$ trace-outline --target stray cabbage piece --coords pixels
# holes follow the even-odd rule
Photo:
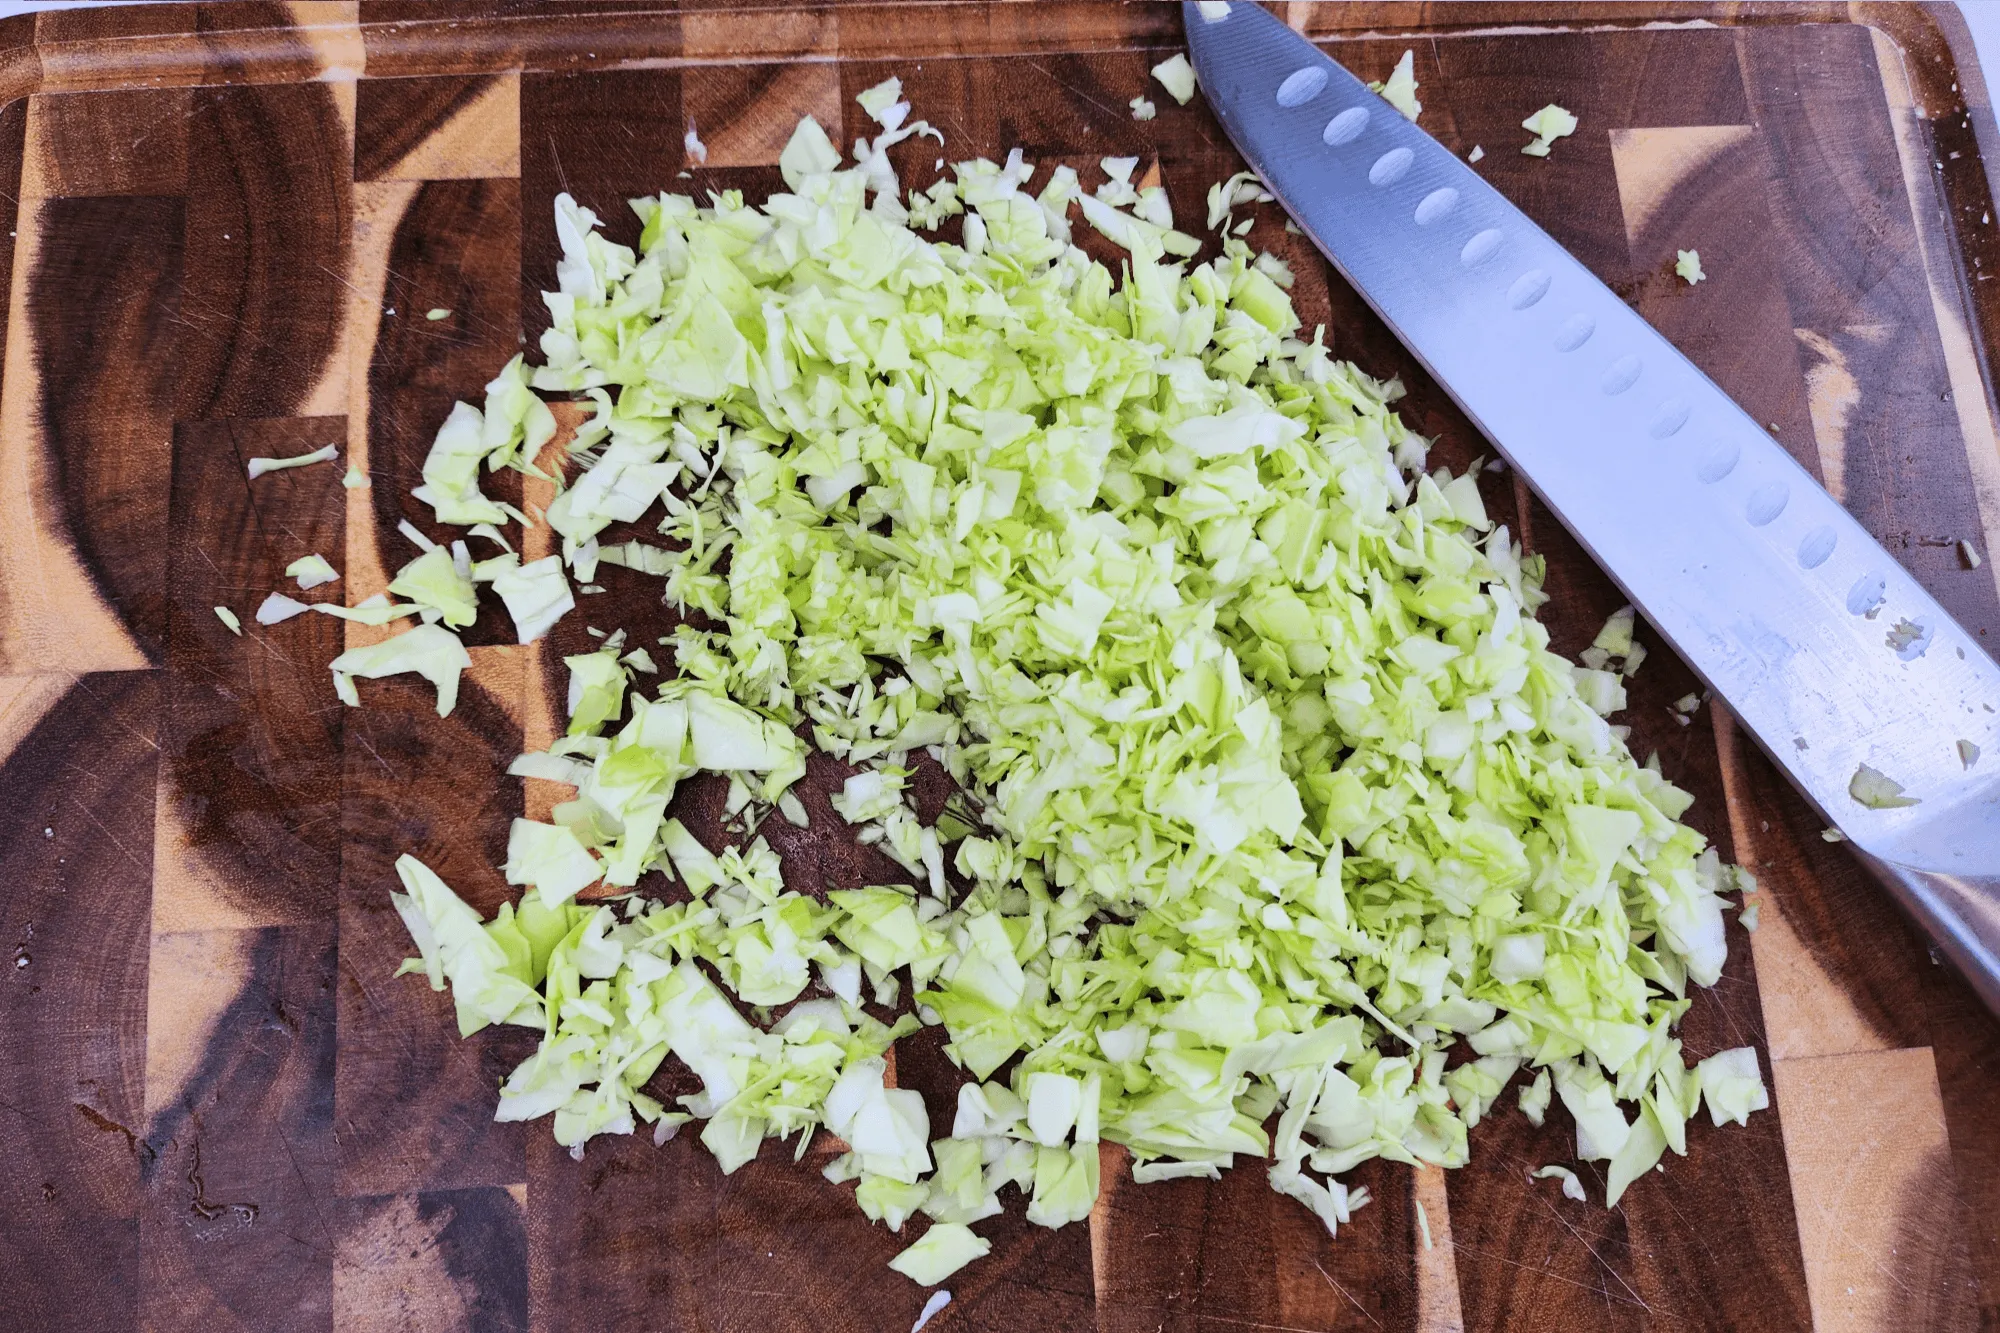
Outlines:
[[[426,311],[425,317],[427,321],[436,322],[448,318],[452,312],[448,308],[434,307]]]
[[[1483,159],[1485,152],[1483,146],[1475,145],[1469,153],[1466,160],[1470,163],[1476,163]]]
[[[370,484],[367,475],[357,467],[351,465],[342,478],[342,486],[349,490],[366,488]]]
[[[436,625],[420,625],[382,642],[349,650],[334,659],[329,666],[344,700],[354,705],[352,677],[376,678],[401,673],[419,673],[437,689],[437,715],[446,717],[455,706],[461,672],[471,666],[471,658],[457,636]]]
[[[1849,783],[1849,794],[1857,803],[1872,809],[1890,809],[1913,806],[1921,803],[1921,798],[1907,796],[1902,785],[1865,763],[1861,763],[1857,768]]]
[[[1149,99],[1141,95],[1131,99],[1129,103],[1132,119],[1143,122],[1153,120],[1157,114],[1157,109],[1154,103]]]
[[[288,457],[253,457],[247,461],[247,476],[253,480],[267,473],[331,461],[337,456],[338,448],[330,444],[306,454]]]
[[[336,603],[313,603],[309,609],[341,619],[376,626],[384,625],[393,620],[419,614],[423,608],[413,604],[393,604],[383,594],[375,594],[350,608]]]
[[[256,612],[255,618],[260,625],[267,625],[281,623],[310,610],[311,606],[276,592],[268,595]]]
[[[1702,268],[1698,250],[1677,250],[1676,272],[1688,285],[1692,286],[1704,280],[1706,276]]]
[[[1578,125],[1577,117],[1559,105],[1551,103],[1524,120],[1521,125],[1537,137],[1521,150],[1524,155],[1547,157],[1551,146],[1556,139],[1573,134]]]
[[[497,569],[491,581],[514,621],[519,643],[527,644],[542,638],[576,604],[564,575],[562,557],[553,555],[523,565],[510,553],[500,558],[508,562]]]
[[[684,136],[684,151],[688,160],[705,165],[709,157],[707,147],[699,137],[695,126],[691,122]]]
[[[1370,89],[1378,93],[1412,123],[1417,121],[1423,106],[1415,95],[1419,85],[1414,74],[1414,51],[1406,49],[1386,81],[1369,84]]]
[[[303,591],[339,580],[339,574],[323,556],[316,553],[293,561],[285,569],[286,576],[293,578]]]
[[[894,128],[890,123],[890,108],[902,102],[902,83],[899,76],[892,76],[856,95],[855,100],[871,118],[889,128]]]
[[[1532,1179],[1545,1179],[1556,1178],[1561,1180],[1562,1193],[1567,1197],[1580,1202],[1587,1201],[1587,1195],[1580,1179],[1572,1169],[1558,1164],[1542,1166],[1530,1174]]]
[[[217,616],[232,633],[240,637],[242,635],[241,622],[235,612],[226,606],[219,605],[213,608]]]
[[[936,1291],[929,1297],[909,1333],[920,1333],[933,1317],[949,1305],[952,1298],[950,1291]]]
[[[1198,87],[1197,75],[1185,53],[1178,53],[1153,66],[1149,72],[1169,93],[1178,104],[1185,105],[1191,101]]]
[[[1968,540],[1960,540],[1956,547],[1963,568],[1970,570],[1978,569],[1982,565],[1983,561],[1979,552],[1972,542]]]
[[[889,1266],[921,1285],[932,1286],[942,1281],[967,1263],[990,1252],[991,1243],[961,1224],[933,1223],[923,1236],[892,1259]]]
[[[1761,1078],[1755,1047],[1745,1046],[1720,1052],[1703,1060],[1696,1066],[1695,1075],[1713,1123],[1718,1128],[1728,1121],[1746,1125],[1749,1113],[1769,1107],[1769,1094]]]
[[[1976,764],[1981,754],[1981,748],[1975,743],[1962,738],[1956,741],[1956,751],[1963,768],[1968,770]]]

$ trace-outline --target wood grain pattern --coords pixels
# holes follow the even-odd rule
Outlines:
[[[289,562],[316,553],[343,568],[345,497],[335,471],[324,467],[280,471],[249,483],[245,468],[249,457],[297,455],[345,439],[341,417],[184,423],[176,432],[166,553],[169,625],[152,928],[156,932],[330,922],[337,911],[341,856],[341,756],[343,709],[325,697],[319,672],[342,648],[341,621],[310,614],[268,627],[255,624],[253,612],[271,590],[282,588],[306,600],[335,600],[338,585],[303,594],[282,575]],[[231,636],[212,609],[230,605],[244,622],[244,637]]]
[[[882,1265],[902,1244],[777,1145],[726,1179],[694,1141],[596,1143],[575,1162],[541,1128],[492,1122],[493,1087],[534,1042],[518,1028],[457,1040],[448,998],[392,973],[410,946],[386,899],[395,855],[414,850],[486,912],[500,904],[507,821],[550,797],[502,774],[560,715],[560,655],[591,646],[586,624],[655,637],[673,625],[654,581],[614,567],[550,640],[523,650],[495,607],[467,635],[476,662],[451,719],[405,681],[362,682],[365,709],[336,707],[323,664],[369,632],[314,616],[263,629],[248,617],[292,557],[318,549],[346,575],[312,596],[360,600],[412,554],[398,520],[441,536],[409,492],[439,419],[542,331],[556,248],[548,201],[565,188],[633,241],[627,197],[664,188],[770,191],[791,121],[809,110],[843,143],[872,129],[852,97],[893,72],[957,157],[1022,145],[1042,169],[1137,153],[1187,220],[1236,159],[1203,105],[1174,106],[1146,70],[1180,43],[1174,6],[961,0],[785,6],[580,0],[373,0],[279,5],[245,0],[0,19],[0,342],[0,483],[24,501],[0,552],[0,1011],[0,1297],[24,1329],[904,1329],[924,1295]],[[1690,819],[1764,884],[1761,930],[1729,921],[1730,966],[1682,1026],[1689,1055],[1758,1046],[1777,1102],[1743,1129],[1691,1125],[1688,1150],[1606,1212],[1526,1173],[1575,1154],[1567,1118],[1529,1127],[1509,1094],[1474,1134],[1474,1166],[1440,1176],[1375,1162],[1354,1174],[1376,1197],[1332,1243],[1249,1162],[1219,1182],[1135,1186],[1112,1148],[1092,1225],[1049,1234],[1013,1215],[984,1224],[995,1253],[957,1276],[934,1330],[2000,1328],[2000,1031],[1721,713],[1679,726],[1666,706],[1696,682],[1664,649],[1630,685],[1632,742],[1698,798]],[[2000,462],[1987,386],[2000,244],[1976,139],[1992,112],[1938,18],[1915,6],[1577,3],[1287,5],[1281,11],[1367,78],[1414,50],[1428,128],[1533,214],[1749,408],[1977,634],[2000,630],[2000,561],[1962,570],[1950,543],[2000,540]],[[1461,414],[1303,240],[1264,215],[1248,238],[1293,263],[1298,307],[1341,354],[1407,383],[1403,412],[1454,468],[1487,450]],[[1546,510],[1506,473],[1487,472],[1487,504],[1548,560],[1554,645],[1579,649],[1621,599]],[[829,886],[902,878],[876,850],[776,829],[789,878]],[[961,1076],[927,1033],[899,1050],[895,1076],[944,1117]],[[1546,162],[1519,156],[1521,116],[1556,100],[1584,119]],[[342,463],[244,481],[243,458],[341,443]],[[816,757],[803,796],[821,826],[844,767]],[[683,817],[717,843],[719,788],[690,783]],[[933,178],[934,142],[896,150],[907,183]],[[1712,277],[1689,290],[1666,271],[1692,245]],[[246,618],[239,640],[214,618],[218,602]],[[1135,123],[1125,102],[1143,93],[1161,114]],[[350,458],[373,484],[338,485]],[[709,161],[683,160],[691,125]]]
[[[13,749],[0,770],[0,787],[20,802],[0,829],[0,934],[9,954],[0,1007],[8,1038],[0,1047],[0,1193],[8,1219],[8,1243],[0,1248],[0,1283],[8,1293],[10,1318],[27,1327],[120,1331],[135,1326],[145,1287],[140,1266],[141,1171],[156,1151],[144,1135],[144,1080],[153,790],[156,774],[159,679],[151,672],[82,676]]]

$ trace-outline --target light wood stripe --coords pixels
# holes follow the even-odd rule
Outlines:
[[[1464,1333],[1465,1326],[1456,1266],[1456,1249],[1453,1239],[1445,1170],[1434,1165],[1421,1165],[1412,1170],[1412,1192],[1428,1230],[1428,1246],[1420,1226],[1415,1253],[1419,1333]]]
[[[1931,1050],[1925,1047],[1774,1061],[1774,1074],[1815,1326],[1819,1333],[1874,1333],[1885,1329],[1958,1327],[1939,1320],[1958,1293],[1941,1293],[1921,1278],[1963,1270],[1962,1236],[1953,1241],[1955,1210],[1947,1205],[1952,1186],[1943,1106]]]
[[[1774,1060],[1884,1049],[1886,1043],[1855,1005],[1844,988],[1813,955],[1787,920],[1784,886],[1760,882],[1758,927],[1750,936],[1770,1054]],[[1757,852],[1760,830],[1753,829],[1747,812],[1747,780],[1741,762],[1742,733],[1719,699],[1710,706],[1737,860],[1755,873],[1763,863]]]
[[[373,355],[396,229],[417,194],[416,182],[355,182],[347,275],[348,375],[346,465],[370,476],[369,414],[370,400],[368,371]],[[387,590],[387,559],[378,542],[370,485],[346,491],[346,557],[342,587],[347,606]],[[345,621],[345,645],[349,649],[383,640],[392,631]]]
[[[403,156],[382,178],[400,181],[513,178],[520,176],[519,74],[509,72],[495,76],[484,90]]]

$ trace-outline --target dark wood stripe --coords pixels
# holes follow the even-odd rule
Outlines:
[[[1608,105],[1598,80],[1579,77],[1590,59],[1616,59],[1607,36],[1559,34],[1545,38],[1499,37],[1472,42],[1438,42],[1442,87],[1418,91],[1427,104],[1426,91],[1449,103],[1459,146],[1483,146],[1487,155],[1475,169],[1604,281],[1616,288],[1627,279],[1629,266],[1622,213],[1610,154],[1609,129],[1625,123]],[[1519,125],[1524,116],[1550,102],[1560,102],[1579,115],[1580,127],[1543,160],[1524,156],[1518,150],[1530,137]]]
[[[692,1128],[657,1149],[648,1135],[596,1139],[577,1163],[536,1124],[528,1148],[529,1237],[532,1326],[540,1333],[591,1333],[608,1328],[859,1333],[910,1327],[927,1293],[885,1265],[916,1233],[912,1222],[901,1238],[864,1218],[851,1199],[852,1186],[834,1186],[815,1174],[813,1162],[793,1163],[790,1145],[767,1142],[757,1159],[725,1177]],[[946,1285],[956,1292],[977,1270],[965,1269]],[[939,1319],[941,1329],[997,1327]],[[1088,1327],[1074,1322],[1049,1324],[1050,1328]]]
[[[241,968],[242,986],[220,1010],[189,1080],[173,1103],[158,1108],[147,1129],[144,1171],[147,1200],[140,1224],[146,1283],[141,1315],[150,1327],[332,1330],[334,1237],[327,1214],[334,1174],[334,922],[203,934],[199,942]]]
[[[178,198],[118,197],[49,200],[37,215],[40,243],[27,297],[41,382],[43,431],[71,537],[94,582],[149,658],[158,664],[165,650],[165,545],[173,404],[176,396],[181,307],[183,208]]]
[[[356,181],[373,180],[384,177],[412,150],[493,85],[496,75],[483,74],[452,77],[362,80],[357,87],[353,177]]]
[[[1768,197],[1779,269],[1796,323],[1830,341],[1848,361],[1857,383],[1867,386],[1848,421],[1846,506],[1947,609],[1980,636],[2000,621],[2000,602],[1990,570],[1963,570],[1954,543],[1982,535],[1982,524],[1912,213],[1868,28],[1843,26],[1776,29],[1740,46],[1743,77],[1772,159]],[[1948,263],[1942,248],[1933,262]]]
[[[186,89],[147,89],[115,92],[44,94],[34,100],[38,139],[42,147],[43,193],[48,196],[79,196],[117,194],[178,195],[185,189],[187,177],[187,139],[191,94]]]
[[[9,794],[8,817],[0,827],[0,1021],[8,1035],[0,1050],[0,1215],[8,1219],[0,1252],[0,1290],[7,1292],[8,1322],[19,1328],[129,1330],[136,1325],[140,1302],[139,1228],[141,1161],[151,1150],[143,1136],[150,883],[159,683],[153,673],[84,675],[0,766],[0,789]]]
[[[1817,479],[1824,480],[1801,361],[1808,354],[1792,332],[1793,317],[1781,280],[1781,261],[1765,199],[1766,163],[1763,136],[1752,134],[1722,151],[1667,196],[1644,230],[1631,241],[1631,283],[1622,293],[1636,311],[1678,347],[1693,349],[1691,359]],[[1698,251],[1708,278],[1691,287],[1674,272],[1679,250]]]
[[[19,196],[24,162],[26,121],[29,103],[24,97],[0,106],[0,215],[9,220],[5,235],[0,237],[0,283],[4,283],[7,300],[0,303],[0,348],[5,348],[11,314],[12,283],[18,226],[21,216]],[[7,25],[18,25],[18,20],[0,21],[0,44],[4,44]]]
[[[518,183],[511,180],[460,180],[423,183],[397,226],[369,369],[369,492],[378,549],[388,574],[419,553],[396,529],[405,518],[441,542],[465,535],[435,523],[432,509],[409,493],[422,483],[421,466],[455,399],[483,406],[485,384],[520,350],[516,299],[520,225]],[[468,646],[516,642],[513,623],[498,598],[481,598],[478,620],[461,635]],[[480,488],[491,498],[521,504],[520,473],[483,474]],[[474,539],[477,559],[500,553],[483,539]],[[436,322],[426,317],[432,308],[450,312]]]
[[[1928,955],[1913,961],[1928,968],[1936,985],[1928,1004],[1932,1048],[1943,1101],[1952,1161],[1951,1181],[1958,1198],[1958,1234],[1963,1237],[1974,1288],[1978,1328],[2000,1328],[2000,1140],[1993,1132],[1993,1108],[2000,1105],[2000,1029],[1963,980],[1942,967],[1929,967]]]
[[[523,75],[520,96],[522,219],[520,289],[521,326],[532,348],[550,323],[539,292],[553,286],[554,263],[560,257],[551,202],[564,190],[600,217],[606,238],[635,246],[641,229],[626,201],[681,185],[674,176],[685,160],[681,78],[677,70],[635,70],[603,73]]]
[[[400,888],[393,862],[405,851],[424,861],[485,917],[516,895],[501,878],[510,821],[521,813],[521,785],[504,771],[521,747],[520,727],[484,689],[464,678],[453,715],[439,720],[429,684],[408,676],[358,682],[365,706],[345,717],[338,1018],[339,1191],[345,1195],[371,1195],[518,1183],[525,1178],[524,1143],[549,1135],[548,1124],[495,1124],[492,1119],[497,1086],[534,1048],[540,1034],[518,1026],[495,1028],[460,1041],[450,994],[433,993],[424,979],[392,975],[415,948],[389,900]]]
[[[102,41],[193,32],[196,18],[194,5],[175,6],[148,4],[114,7],[106,12],[52,10],[35,15],[36,41],[41,44],[81,41]]]
[[[345,417],[189,423],[176,430],[168,543],[169,667],[163,746],[168,780],[163,789],[189,842],[185,853],[229,899],[228,907],[260,924],[332,920],[338,908],[342,708],[323,665],[343,650],[343,622],[311,613],[271,627],[254,624],[253,611],[274,590],[308,601],[340,601],[338,583],[307,594],[283,574],[289,562],[316,552],[344,571],[345,492],[338,463],[276,472],[250,483],[244,470],[249,457],[298,455],[345,439]],[[229,634],[212,609],[229,605],[243,621],[244,638]]]
[[[342,347],[339,336],[348,297],[343,285],[349,217],[349,153],[346,131],[327,84],[302,84],[196,90],[189,136],[203,148],[189,168],[186,272],[178,353],[181,369],[180,418],[277,417],[293,413]]]

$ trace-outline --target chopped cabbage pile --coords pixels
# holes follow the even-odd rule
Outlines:
[[[1462,1166],[1472,1130],[1512,1083],[1537,1124],[1554,1096],[1576,1121],[1577,1157],[1608,1162],[1612,1197],[1674,1150],[1704,1096],[1718,1125],[1766,1103],[1751,1049],[1688,1066],[1674,1025],[1724,965],[1724,867],[1680,817],[1693,799],[1631,755],[1606,714],[1624,702],[1615,657],[1635,666],[1630,615],[1600,638],[1597,668],[1563,660],[1537,620],[1540,567],[1485,510],[1473,477],[1426,470],[1426,444],[1390,410],[1401,390],[1334,359],[1298,326],[1286,272],[1230,236],[1200,264],[1159,192],[1082,191],[1066,166],[1035,192],[1025,160],[964,162],[931,189],[902,193],[886,144],[927,129],[887,85],[863,96],[885,133],[848,167],[810,119],[782,155],[787,189],[754,206],[734,192],[638,199],[639,249],[614,244],[567,194],[555,201],[563,254],[538,368],[517,359],[441,428],[419,492],[445,524],[518,521],[478,489],[481,468],[530,468],[557,427],[536,390],[592,402],[547,520],[562,540],[555,562],[467,561],[463,542],[425,552],[390,585],[426,623],[332,663],[350,702],[356,677],[422,672],[448,712],[480,583],[492,583],[528,639],[546,631],[601,562],[647,573],[678,612],[667,680],[619,634],[568,665],[568,734],[510,771],[574,785],[549,822],[515,821],[505,874],[525,895],[487,922],[410,856],[396,900],[433,987],[450,986],[462,1033],[505,1022],[541,1030],[540,1048],[500,1088],[499,1119],[543,1118],[577,1154],[592,1136],[701,1121],[700,1140],[732,1172],[774,1137],[800,1155],[820,1129],[846,1146],[825,1171],[892,1231],[928,1219],[894,1267],[930,1285],[987,1250],[974,1229],[1015,1189],[1042,1226],[1086,1219],[1098,1192],[1100,1143],[1125,1145],[1138,1181],[1207,1175],[1247,1159],[1334,1231],[1368,1200],[1340,1177],[1370,1158]],[[669,813],[680,781],[722,773],[745,826],[775,808],[796,823],[808,744],[851,766],[833,809],[909,880],[836,892],[786,881],[765,840],[711,849]],[[953,1106],[933,1106],[887,1077],[894,1040],[940,1023],[966,1079]],[[919,762],[942,764],[962,790],[938,821],[920,818],[910,788]],[[1126,253],[1118,275],[1075,245],[1072,207]],[[671,1055],[703,1086],[669,1105],[644,1089]],[[601,903],[657,870],[680,891]],[[605,540],[611,524],[645,519],[660,540]],[[962,241],[925,235],[955,217]]]

